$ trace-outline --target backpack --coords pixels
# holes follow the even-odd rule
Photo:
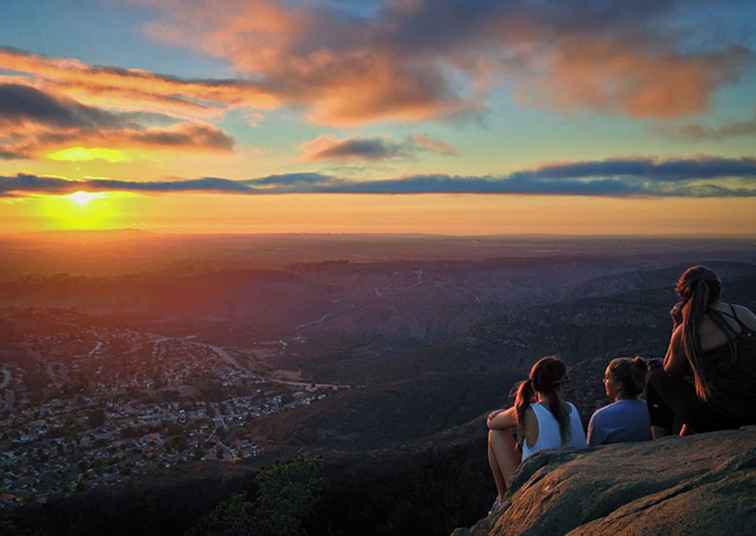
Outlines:
[[[709,315],[712,320],[728,338],[728,344],[711,352],[707,368],[707,378],[712,391],[712,397],[708,402],[728,419],[743,424],[756,424],[756,333],[739,319],[733,306],[730,306],[732,314],[720,311]],[[736,332],[722,316],[730,317],[737,322],[741,332]]]

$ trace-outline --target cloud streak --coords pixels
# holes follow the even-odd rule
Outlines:
[[[714,127],[697,124],[691,124],[685,125],[676,129],[669,129],[663,132],[681,140],[697,142],[704,141],[721,141],[736,138],[756,136],[756,115],[748,119],[737,121],[730,121]]]
[[[207,123],[195,122],[174,122],[167,126],[147,126],[152,123],[165,121],[165,116],[151,114],[128,112],[118,113],[83,104],[71,99],[54,96],[30,86],[15,84],[0,84],[0,159],[22,159],[38,157],[54,149],[79,145],[105,146],[115,148],[161,149],[227,152],[232,150],[235,141],[221,130]]]
[[[451,145],[424,135],[417,135],[398,142],[382,138],[356,138],[340,139],[330,136],[320,136],[302,145],[300,160],[313,162],[320,161],[374,161],[398,159],[410,159],[421,153],[435,153],[448,156],[458,154]]]
[[[217,117],[232,107],[246,107],[269,109],[279,105],[278,97],[251,80],[233,79],[186,79],[139,69],[127,69],[118,67],[89,65],[76,59],[47,57],[12,48],[0,47],[0,68],[30,75],[30,82],[40,89],[99,106],[106,104],[130,110],[142,110],[174,114],[180,117]]]
[[[71,180],[22,174],[12,177],[0,177],[0,195],[9,196],[68,193],[80,190],[95,191],[119,191],[155,194],[205,192],[248,195],[299,194],[311,193],[334,194],[495,194],[633,197],[756,197],[756,158],[733,159],[712,157],[674,160],[624,159],[554,164],[497,177],[425,175],[366,181],[356,181],[315,173],[284,174],[245,180],[232,180],[220,178],[144,182],[108,179]]]

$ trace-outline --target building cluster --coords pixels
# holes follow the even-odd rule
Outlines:
[[[113,486],[165,472],[183,464],[205,461],[242,462],[259,454],[259,446],[245,431],[251,420],[324,399],[330,387],[279,381],[266,377],[248,368],[249,361],[224,349],[183,339],[167,338],[127,330],[102,329],[84,335],[90,341],[85,352],[80,344],[67,347],[78,352],[66,359],[57,352],[48,352],[49,345],[61,345],[66,338],[50,336],[43,341],[26,339],[17,348],[34,350],[33,371],[28,360],[4,356],[9,362],[0,364],[0,509],[27,502],[46,502],[52,497],[105,486]],[[41,374],[48,380],[31,388],[24,379]]]

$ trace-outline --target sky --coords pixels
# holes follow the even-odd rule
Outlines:
[[[751,1],[459,0],[316,1],[226,0],[223,5],[207,0],[4,0],[0,5],[0,232],[127,228],[174,232],[359,233],[641,235],[756,235],[756,3]]]

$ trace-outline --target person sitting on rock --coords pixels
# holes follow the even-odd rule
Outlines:
[[[604,377],[604,386],[606,394],[614,402],[597,410],[591,418],[588,428],[588,444],[594,446],[612,443],[651,440],[650,420],[646,401],[638,398],[644,391],[647,368],[646,361],[637,355],[635,358],[615,358],[607,366]]]
[[[721,283],[717,275],[706,266],[693,266],[685,271],[678,280],[676,287],[680,300],[672,309],[673,331],[662,368],[651,371],[647,378],[646,395],[654,437],[679,431],[680,435],[734,428],[756,423],[756,316],[746,307],[720,301]]]
[[[492,512],[501,506],[507,489],[511,484],[513,474],[520,463],[536,453],[548,449],[557,449],[562,447],[581,448],[586,447],[585,435],[578,410],[572,403],[560,399],[560,390],[566,371],[564,363],[555,356],[540,358],[530,369],[529,377],[518,386],[514,407],[493,411],[487,418],[488,434],[488,458],[498,493]]]

